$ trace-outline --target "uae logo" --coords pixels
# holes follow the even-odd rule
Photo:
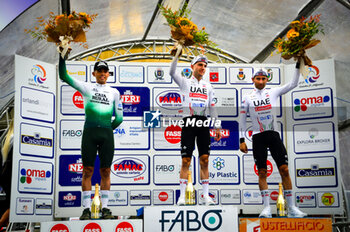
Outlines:
[[[192,75],[192,70],[189,68],[184,68],[181,73],[183,77],[188,78],[189,79]]]
[[[267,75],[268,81],[269,82],[271,82],[273,78],[273,72],[271,68],[269,68],[268,70],[267,68],[267,73],[268,77]]]
[[[155,75],[156,80],[164,80],[164,70],[163,72],[162,68],[157,68],[154,73]]]
[[[239,80],[243,80],[247,77],[246,76],[244,73],[243,68],[239,68],[239,72],[238,72],[237,77]]]

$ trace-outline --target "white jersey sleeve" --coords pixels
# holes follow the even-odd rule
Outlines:
[[[278,87],[271,89],[271,94],[272,92],[275,96],[279,96],[284,94],[288,92],[296,87],[297,87],[299,79],[300,73],[300,69],[296,68],[295,71],[293,78],[290,82],[280,87]]]
[[[170,67],[170,73],[169,71],[170,76],[174,79],[175,83],[181,88],[179,89],[183,89],[186,83],[185,77],[184,79],[181,75],[180,75],[177,73],[176,72],[177,65],[178,59],[177,57],[174,57]]]

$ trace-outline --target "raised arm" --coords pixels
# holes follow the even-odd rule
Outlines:
[[[180,75],[177,72],[176,74],[176,70],[178,59],[178,58],[179,57],[175,56],[172,61],[170,68],[170,73],[169,71],[170,76],[174,79],[175,83],[181,88],[184,84],[185,83],[185,79]]]
[[[82,82],[75,79],[68,75],[67,73],[65,60],[60,56],[59,57],[59,75],[60,79],[68,84],[83,94],[83,96],[86,91],[85,82]]]
[[[123,107],[121,102],[120,95],[119,91],[116,91],[115,97],[114,99],[114,103],[115,117],[113,121],[112,122],[112,126],[113,130],[119,126],[123,121]]]
[[[272,89],[276,94],[277,96],[282,95],[288,92],[296,87],[297,87],[299,79],[300,73],[300,63],[299,60],[296,64],[295,72],[292,80],[288,83],[280,87],[279,87]]]

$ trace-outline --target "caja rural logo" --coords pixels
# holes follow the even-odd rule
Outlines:
[[[298,112],[301,111],[305,111],[309,108],[307,107],[317,107],[322,106],[326,103],[327,103],[331,100],[329,95],[322,96],[318,95],[320,96],[316,96],[299,98],[294,99],[294,111]]]
[[[20,178],[20,182],[23,183],[31,184],[34,178],[35,179],[39,181],[46,180],[46,178],[50,178],[51,176],[51,171],[40,170],[36,169],[32,169],[28,168],[29,169],[22,168],[20,172],[21,176]]]
[[[35,64],[31,70],[32,75],[33,73],[34,82],[38,84],[43,84],[46,80],[47,79],[46,76],[46,72],[45,70],[41,65],[37,64],[36,65]]]

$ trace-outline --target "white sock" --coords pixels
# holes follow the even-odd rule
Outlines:
[[[261,190],[261,195],[263,200],[263,204],[265,208],[266,207],[270,206],[270,200],[269,202],[270,197],[269,190]]]
[[[91,191],[83,191],[83,207],[86,208],[90,208],[91,206]]]
[[[288,208],[294,207],[295,206],[294,199],[294,195],[292,190],[284,190],[284,194],[287,202]]]
[[[203,196],[209,196],[209,179],[205,179],[201,180],[203,192]]]
[[[109,197],[109,190],[100,190],[101,198],[102,208],[107,208]]]
[[[180,196],[185,196],[186,185],[187,185],[188,180],[186,179],[180,179]]]

